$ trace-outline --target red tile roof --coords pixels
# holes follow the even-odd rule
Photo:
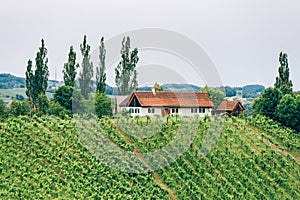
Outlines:
[[[207,93],[203,92],[156,92],[154,95],[153,92],[138,91],[134,91],[130,96],[131,97],[126,99],[122,102],[121,102],[120,106],[128,106],[134,97],[135,96],[138,100],[142,107],[162,106],[165,107],[213,107],[213,103]]]
[[[218,106],[217,111],[233,111],[236,107],[240,105],[240,106],[242,110],[245,110],[241,103],[240,102],[232,101],[222,101],[220,105]]]

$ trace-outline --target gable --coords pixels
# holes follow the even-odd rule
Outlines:
[[[141,107],[141,105],[139,101],[136,96],[135,94],[129,103],[129,105],[127,106],[132,107]]]

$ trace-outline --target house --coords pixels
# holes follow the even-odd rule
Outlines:
[[[121,105],[120,107],[121,103],[121,101],[122,103],[125,99],[131,97],[127,95],[121,95],[123,96],[119,95],[119,96],[115,96],[115,102],[114,100],[115,104],[115,107],[114,105],[115,111],[115,113],[120,113],[121,111]]]
[[[142,91],[136,91],[134,92],[120,103],[119,105],[122,110],[127,110],[131,116],[144,116],[148,115],[151,116],[160,115],[162,116],[178,114],[184,116],[193,116],[197,115],[200,116],[211,115],[213,103],[207,93],[203,92],[156,92],[153,90],[152,92]]]
[[[227,114],[225,115],[234,116],[239,116],[245,109],[241,103],[237,101],[222,101],[221,103],[216,110],[216,113],[222,115]]]

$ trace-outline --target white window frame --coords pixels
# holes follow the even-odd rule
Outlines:
[[[177,108],[171,108],[171,113],[174,114],[179,113],[179,109]]]
[[[153,108],[148,108],[148,113],[155,113],[155,109]]]
[[[195,108],[191,108],[191,113],[197,113],[197,110],[199,109]]]
[[[199,113],[205,113],[205,108],[201,107],[199,109]]]

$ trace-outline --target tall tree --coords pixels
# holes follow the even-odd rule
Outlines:
[[[73,46],[71,46],[70,49],[70,51],[68,55],[68,62],[64,64],[63,75],[64,82],[65,86],[69,86],[74,87],[75,85],[75,79],[77,74],[76,70],[79,66],[78,62],[76,65],[76,53],[73,49]]]
[[[217,108],[224,99],[225,98],[225,94],[221,89],[217,88],[209,88],[207,85],[201,89],[201,92],[205,92],[208,93],[209,96],[214,104],[214,111]]]
[[[155,82],[154,86],[153,84],[153,89],[156,91],[163,91],[163,86],[162,86]]]
[[[268,117],[272,119],[276,119],[275,111],[276,111],[277,106],[281,100],[282,94],[280,90],[276,88],[272,88],[270,87],[263,91],[262,95],[257,99],[254,101],[253,105],[254,113],[260,114]]]
[[[100,62],[99,65],[96,69],[96,91],[101,93],[105,93],[106,87],[106,75],[105,71],[106,67],[105,64],[105,60],[106,52],[104,42],[104,37],[102,37],[100,42],[99,51],[99,58]]]
[[[279,61],[280,65],[278,69],[278,76],[276,77],[276,81],[274,85],[274,87],[280,89],[283,94],[291,94],[293,85],[291,80],[289,78],[289,69],[288,60],[288,56],[286,53],[280,52],[279,57]]]
[[[299,120],[297,115],[298,113],[297,108],[297,104],[296,99],[293,95],[287,94],[283,96],[277,106],[275,114],[277,119],[282,125],[296,129],[297,124],[298,126]]]
[[[44,43],[44,41],[42,38],[41,43],[42,43],[40,48],[36,55],[35,62],[35,71],[33,72],[32,66],[32,62],[30,59],[28,62],[26,74],[26,95],[28,96],[34,107],[37,105],[39,95],[45,95],[48,85],[48,80],[49,74],[48,65],[47,50]],[[43,109],[41,112],[44,113]]]
[[[116,77],[115,82],[118,90],[118,94],[121,95],[126,95],[130,94],[134,89],[135,91],[138,85],[137,80],[137,75],[136,66],[139,59],[138,56],[138,50],[139,49],[135,48],[131,51],[130,50],[130,38],[128,37],[124,37],[122,42],[121,55],[121,60],[115,70]]]
[[[79,82],[82,96],[86,99],[88,99],[89,95],[89,94],[92,90],[91,83],[92,85],[92,81],[91,80],[93,76],[93,64],[90,60],[90,46],[87,44],[86,35],[84,35],[83,43],[80,46],[81,52],[83,57],[82,64],[82,70],[79,75]]]

